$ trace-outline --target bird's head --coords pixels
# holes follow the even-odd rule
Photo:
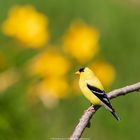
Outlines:
[[[81,68],[74,74],[79,75],[81,76],[82,75],[89,75],[93,73],[92,70],[91,70],[87,67],[83,67]]]

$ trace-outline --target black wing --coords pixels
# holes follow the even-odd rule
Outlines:
[[[87,83],[87,87],[92,91],[92,93],[96,96],[106,105],[113,111],[114,111],[114,110],[111,104],[109,99],[105,93],[105,91],[103,90],[101,90],[95,87],[88,84]]]

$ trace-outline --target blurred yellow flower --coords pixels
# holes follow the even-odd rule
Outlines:
[[[77,60],[82,63],[83,63],[89,60],[90,59],[97,53],[98,49],[99,31],[98,33],[97,29],[96,29],[85,24],[80,22],[75,22],[77,23],[73,23],[67,33],[64,37],[62,47],[63,45],[64,51],[65,51],[75,58]]]
[[[63,78],[59,77],[60,78],[51,78],[47,79],[47,78],[45,79],[41,82],[40,83],[37,87],[38,87],[37,89],[39,96],[48,96],[54,98],[62,98],[67,96],[68,92],[68,85],[67,81]]]
[[[45,51],[34,58],[29,64],[29,70],[27,70],[31,72],[31,74],[36,74],[43,77],[57,77],[62,76],[67,73],[70,67],[70,63],[69,62],[65,57],[55,50],[47,50]]]
[[[107,62],[103,61],[97,61],[99,62],[95,62],[95,63],[91,65],[91,68],[95,73],[101,81],[104,86],[105,87],[109,87],[113,82],[115,78],[116,74],[115,70],[113,66]]]
[[[31,85],[29,88],[29,96],[32,101],[36,101],[37,98],[35,97],[39,97],[43,103],[47,108],[54,108],[58,103],[60,98],[63,98],[67,96],[69,91],[68,89],[69,87],[67,82],[65,78],[60,77],[58,78],[51,78],[47,79],[49,78],[44,79],[38,83],[32,84]]]
[[[28,5],[26,6],[14,6],[9,12],[8,17],[4,23],[3,24],[2,28],[4,33],[8,36],[13,37],[17,39],[26,45],[27,45],[26,47],[36,48],[40,47],[44,45],[48,42],[48,28],[47,30],[48,25],[48,21],[46,17],[46,16],[39,12],[37,12],[33,6]]]

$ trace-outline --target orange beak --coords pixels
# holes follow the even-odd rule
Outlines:
[[[74,73],[77,75],[80,75],[80,72],[78,71]]]

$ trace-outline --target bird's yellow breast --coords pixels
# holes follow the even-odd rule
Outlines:
[[[93,95],[95,94],[91,92],[90,89],[88,89],[87,85],[84,83],[80,81],[79,84],[81,90],[84,96],[94,105],[99,105],[100,104],[100,100],[97,96]]]

